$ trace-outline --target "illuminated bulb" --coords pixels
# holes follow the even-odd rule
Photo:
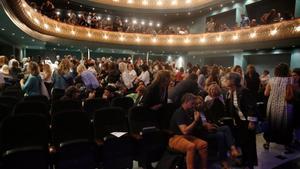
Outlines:
[[[200,38],[200,42],[203,43],[207,42],[206,41],[206,38],[202,37],[204,38]]]
[[[173,43],[174,41],[171,37],[169,40],[168,38],[168,43]]]
[[[70,17],[71,15],[71,13],[66,14]]]
[[[57,32],[61,32],[61,29],[58,27],[56,27],[55,30]]]
[[[256,36],[256,32],[254,32],[250,34],[250,38],[255,38]]]
[[[275,30],[270,31],[270,33],[272,36],[276,35],[278,31],[276,30],[278,29],[273,29]]]
[[[145,25],[145,22],[143,21],[140,23],[143,25]]]
[[[58,11],[55,13],[58,15],[62,14]]]
[[[49,25],[45,23],[44,26],[45,29],[48,29],[49,27]]]
[[[191,41],[191,40],[187,38],[187,39],[184,40],[184,43],[190,43]]]
[[[300,32],[300,26],[296,26],[298,27],[295,27],[295,31],[298,32]]]
[[[78,17],[81,17],[83,15],[79,14],[78,13]]]
[[[153,26],[153,23],[151,22],[149,22],[149,26]]]
[[[177,5],[177,0],[172,0],[171,5]]]
[[[75,35],[76,33],[73,29],[71,32],[72,35]]]
[[[40,21],[36,18],[34,18],[35,23],[39,25],[40,23]]]
[[[113,2],[119,2],[119,0],[113,0]]]
[[[155,26],[160,27],[160,23],[156,23],[158,24]]]
[[[135,2],[132,0],[128,0],[127,3],[129,4],[133,4]]]
[[[238,40],[239,38],[239,36],[238,35],[234,35],[232,38],[232,40]]]
[[[125,19],[125,23],[129,22],[128,21],[128,19]]]
[[[143,0],[142,3],[142,5],[148,5],[148,1],[147,0]]]
[[[155,43],[157,42],[157,38],[152,38],[152,42]]]
[[[137,20],[133,20],[133,24],[137,24]]]
[[[141,40],[138,36],[136,39],[136,42],[140,42]]]
[[[88,33],[87,36],[90,37],[91,37],[91,33]]]
[[[104,39],[108,39],[109,37],[105,34],[103,37]]]
[[[219,42],[223,39],[221,38],[223,37],[219,36],[217,38],[216,36],[216,41]]]
[[[164,3],[160,0],[158,0],[156,4],[159,6],[162,6],[163,4]]]
[[[97,16],[97,19],[100,20],[101,18],[101,16]]]
[[[119,39],[120,41],[124,41],[125,39],[122,35]]]
[[[112,19],[109,17],[107,17],[107,20],[110,21]]]
[[[186,0],[185,2],[188,4],[192,2],[192,0]]]

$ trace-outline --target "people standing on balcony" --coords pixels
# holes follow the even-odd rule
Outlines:
[[[262,15],[261,20],[262,24],[269,24],[274,23],[276,18],[278,15],[276,9],[272,9],[270,12],[263,14],[263,17]]]
[[[41,6],[41,10],[43,14],[50,17],[50,18],[54,17],[54,13],[55,7],[51,1],[52,0],[46,0]]]
[[[241,14],[241,18],[240,27],[243,28],[251,26],[250,25],[250,21],[249,17],[244,14]]]
[[[209,18],[211,19],[206,23],[206,32],[215,32],[216,24],[213,18]]]

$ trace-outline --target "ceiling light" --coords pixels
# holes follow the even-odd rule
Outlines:
[[[70,11],[67,15],[70,17],[71,15]]]
[[[188,4],[192,2],[192,0],[186,0],[185,2]]]
[[[78,14],[78,17],[81,17],[82,15],[83,14]]]
[[[5,31],[5,28],[1,28],[2,31]]]
[[[172,0],[171,5],[177,5],[177,0]]]
[[[158,24],[155,26],[160,27],[161,26],[160,23],[156,23]]]
[[[49,25],[46,23],[45,22],[44,27],[45,29],[49,29]]]
[[[219,42],[223,39],[221,38],[223,37],[219,36],[217,38],[216,36],[216,41]]]
[[[91,33],[88,33],[87,36],[90,37],[91,37]]]
[[[133,24],[137,24],[137,20],[133,20]]]
[[[138,36],[136,39],[136,42],[140,42],[141,40]]]
[[[159,6],[162,6],[163,4],[164,3],[160,0],[158,0],[156,4]]]
[[[107,20],[110,21],[112,19],[109,17],[107,17]]]
[[[97,19],[100,20],[103,18],[101,16],[97,16]]]
[[[239,38],[239,36],[237,35],[233,35],[232,38],[232,40],[238,40]]]
[[[75,35],[76,33],[73,29],[71,32],[72,35]]]
[[[278,31],[276,30],[278,29],[273,29],[275,30],[271,30],[270,33],[272,36],[276,35]]]
[[[132,0],[128,0],[127,3],[129,4],[133,4],[135,2]]]
[[[109,37],[105,34],[103,37],[103,38],[107,40]]]
[[[119,40],[122,41],[124,41],[126,39],[122,36],[120,36]]]
[[[152,42],[155,43],[157,42],[157,38],[152,38]]]
[[[113,2],[119,2],[119,0],[113,0]]]
[[[149,26],[153,26],[153,23],[151,22],[149,22]]]
[[[254,32],[250,34],[250,38],[255,38],[256,36],[256,32]]]
[[[206,38],[202,37],[201,39],[200,37],[200,42],[203,43],[205,43],[207,41]]]
[[[145,25],[145,22],[143,21],[140,23],[143,25]]]
[[[300,26],[296,26],[295,29],[296,32],[300,32]]]
[[[58,27],[56,27],[55,30],[57,32],[61,32],[61,29]]]
[[[60,11],[57,11],[56,14],[59,15],[61,14]]]
[[[128,21],[128,19],[125,19],[125,23],[129,22]]]
[[[40,21],[36,18],[34,18],[35,23],[39,25],[40,23]]]
[[[175,41],[171,38],[169,38],[168,40],[168,44],[169,42],[170,44],[174,42]]]
[[[148,5],[148,1],[147,0],[143,0],[142,3],[142,5]]]
[[[192,41],[188,38],[187,37],[184,41],[184,43],[190,43]]]

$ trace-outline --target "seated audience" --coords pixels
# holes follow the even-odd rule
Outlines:
[[[175,135],[169,139],[169,144],[170,148],[177,150],[186,154],[186,163],[187,169],[195,169],[195,157],[197,153],[201,158],[201,162],[196,162],[201,164],[201,169],[207,169],[207,142],[199,138],[195,137],[195,131],[197,127],[201,123],[201,119],[200,112],[195,111],[195,102],[196,96],[192,94],[188,93],[183,96],[182,101],[181,107],[176,110],[172,116],[170,123],[170,130],[174,132]]]

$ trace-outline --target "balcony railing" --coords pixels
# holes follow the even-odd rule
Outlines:
[[[46,35],[49,35],[66,39],[112,44],[123,45],[148,46],[179,46],[181,47],[200,46],[204,47],[233,45],[282,40],[300,38],[300,19],[290,20],[268,25],[264,25],[255,27],[233,31],[213,33],[194,34],[184,35],[158,35],[146,34],[128,33],[107,31],[72,25],[60,22],[49,18],[34,10],[23,0],[15,0],[13,1],[7,0],[13,8],[13,11],[22,22],[32,29]]]

